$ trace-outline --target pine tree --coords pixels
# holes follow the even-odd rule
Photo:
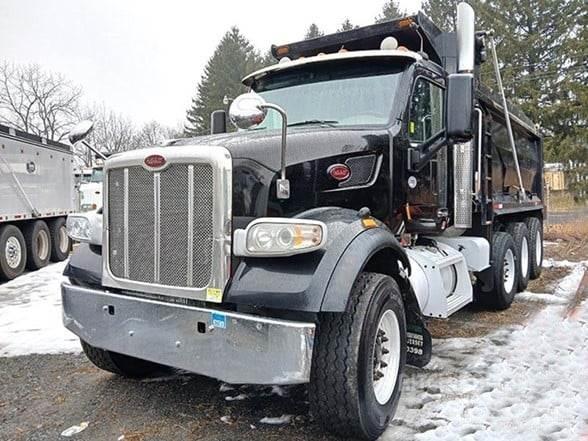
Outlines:
[[[306,32],[305,35],[304,39],[306,40],[323,36],[324,34],[315,23],[311,23]]]
[[[424,0],[422,4],[422,9],[427,16],[438,26],[443,30],[447,32],[454,31],[456,26],[456,16],[457,6],[462,0]]]
[[[357,26],[354,26],[348,18],[346,18],[337,30],[337,32],[349,31],[350,30],[357,28]]]
[[[399,5],[397,0],[388,0],[384,5],[381,14],[376,17],[375,20],[376,23],[380,23],[404,16],[406,13],[400,9]]]
[[[210,127],[210,114],[215,110],[227,108],[222,99],[226,96],[232,99],[247,90],[241,83],[241,79],[247,74],[261,67],[262,62],[260,57],[249,42],[239,31],[237,27],[232,27],[222,38],[214,53],[205,66],[204,72],[198,85],[196,95],[192,100],[192,105],[187,111],[187,122],[185,126],[185,135],[200,135],[209,133]]]

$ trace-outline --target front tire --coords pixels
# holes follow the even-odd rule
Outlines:
[[[162,366],[152,362],[121,354],[95,347],[80,339],[82,348],[87,358],[97,367],[101,369],[124,377],[135,378],[139,378],[146,377],[162,369]]]
[[[345,437],[354,437],[371,440],[378,438],[387,427],[398,405],[406,357],[406,327],[404,307],[400,291],[395,280],[386,275],[365,272],[360,274],[353,287],[346,311],[342,313],[325,313],[320,318],[317,332],[309,391],[311,411],[315,418],[328,430]]]

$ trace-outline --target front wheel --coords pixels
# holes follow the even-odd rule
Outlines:
[[[146,377],[162,369],[162,366],[152,362],[121,354],[95,347],[84,341],[80,340],[82,348],[87,358],[97,367],[103,370],[122,376],[132,378],[139,378]]]
[[[395,280],[386,275],[365,272],[359,276],[353,287],[346,311],[342,313],[325,313],[320,317],[314,354],[309,391],[311,411],[316,419],[328,430],[345,437],[355,437],[371,440],[378,438],[385,430],[393,416],[399,400],[406,357],[406,325],[404,307],[400,290]]]

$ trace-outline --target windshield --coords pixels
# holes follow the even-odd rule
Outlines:
[[[101,183],[103,180],[103,170],[101,169],[94,169],[90,178],[89,182],[97,183]]]
[[[252,88],[268,102],[279,105],[287,112],[289,126],[315,125],[338,126],[373,125],[385,125],[389,121],[395,95],[405,66],[399,66],[397,60],[364,60],[325,63],[309,65],[300,68],[278,72],[257,80]],[[281,127],[281,117],[274,111],[269,109],[267,117],[256,129],[277,129]]]

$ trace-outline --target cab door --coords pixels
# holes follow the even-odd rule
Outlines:
[[[447,227],[448,213],[448,169],[447,146],[443,146],[428,162],[419,172],[410,172],[407,177],[406,187],[405,224],[407,232],[431,232],[443,230]],[[411,147],[418,148],[418,146],[430,140],[445,129],[445,91],[443,85],[426,76],[418,76],[415,81],[412,94],[410,99],[407,131]]]

